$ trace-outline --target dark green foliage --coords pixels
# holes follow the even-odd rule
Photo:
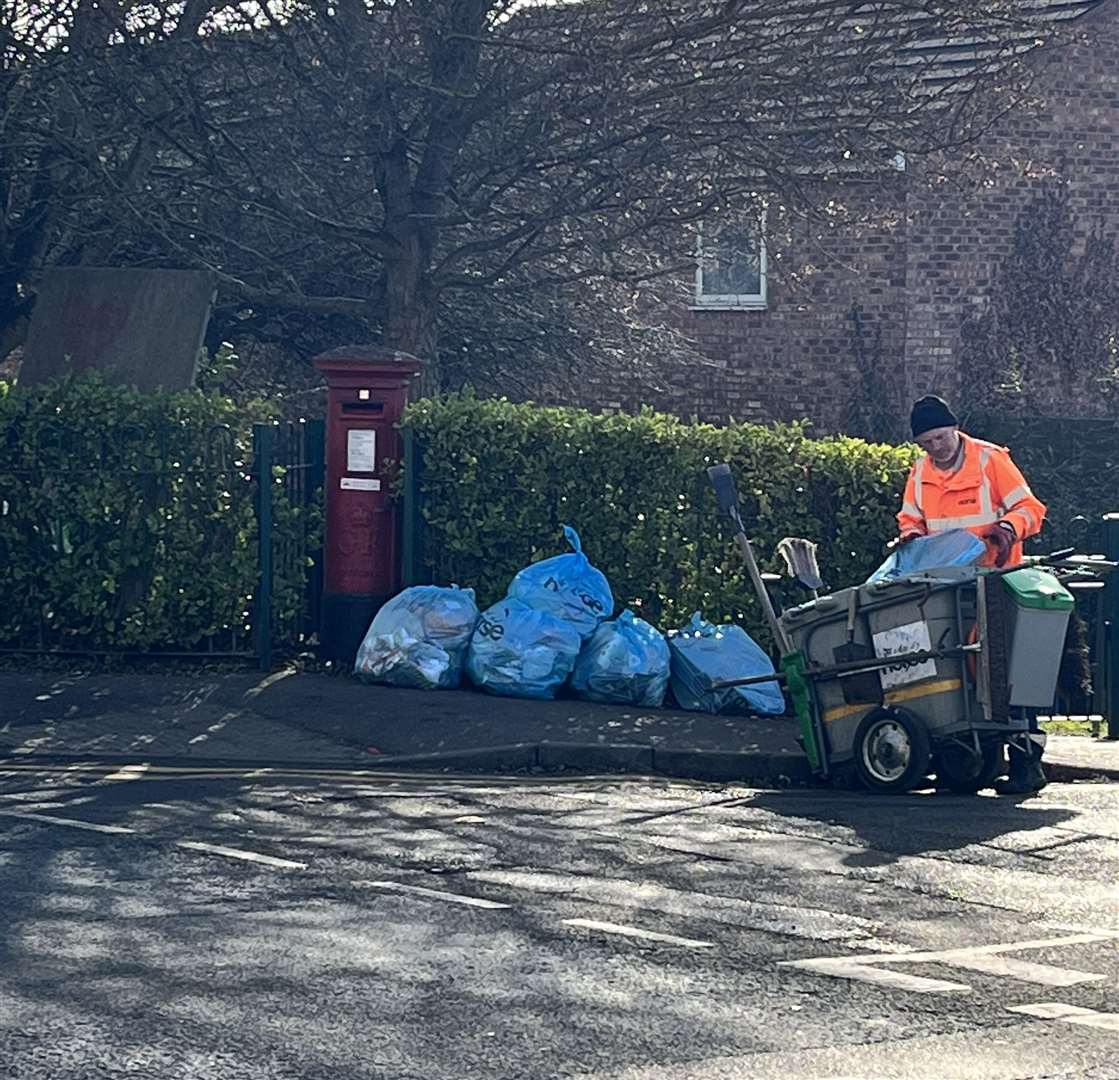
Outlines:
[[[134,649],[188,649],[211,635],[243,635],[248,631],[257,579],[257,545],[251,461],[251,422],[271,419],[269,406],[242,407],[223,397],[192,392],[149,394],[109,385],[94,374],[0,395],[0,500],[0,589],[0,644],[97,650]],[[278,609],[301,601],[304,567],[285,569],[274,584]],[[276,477],[276,529],[294,528],[299,512],[283,498],[282,475]]]
[[[1036,550],[1051,550],[1070,545],[1082,547],[1098,545],[1097,527],[1102,514],[1119,511],[1119,422],[1102,419],[1010,416],[996,413],[979,413],[971,416],[966,429],[975,435],[1009,447],[1015,461],[1040,499],[1047,505],[1046,523],[1041,537],[1031,545]]]
[[[1114,235],[1106,232],[1099,221],[1078,221],[1066,190],[1055,189],[1044,192],[1018,215],[1011,255],[1001,264],[986,305],[965,319],[961,328],[961,402],[966,423],[971,412],[1060,413],[1067,402],[1093,403],[1096,414],[1113,413],[1119,381],[1119,256]]]
[[[781,537],[797,534],[819,542],[822,574],[830,587],[860,580],[882,560],[884,543],[896,533],[894,518],[913,450],[842,438],[810,439],[801,425],[691,425],[665,414],[599,415],[573,408],[545,408],[457,395],[422,400],[410,406],[405,416],[423,450],[420,485],[425,526],[424,559],[434,581],[475,587],[483,607],[501,597],[514,573],[527,563],[564,550],[560,525],[568,522],[579,531],[590,560],[608,575],[619,609],[627,605],[665,629],[681,624],[695,608],[713,620],[735,619],[764,640],[759,612],[729,533],[718,516],[704,470],[709,465],[728,460],[734,469],[747,528],[765,567],[779,569],[771,554]]]

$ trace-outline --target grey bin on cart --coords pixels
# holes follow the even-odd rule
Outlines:
[[[811,668],[832,665],[836,648],[848,643],[847,616],[850,591],[857,591],[858,622],[854,642],[872,646],[876,657],[885,658],[892,654],[959,647],[958,626],[975,624],[975,571],[971,567],[923,574],[919,580],[885,580],[841,590],[785,612],[780,619],[795,648],[804,652]],[[943,731],[959,729],[966,715],[981,716],[974,680],[965,673],[961,658],[942,658],[888,668],[870,677],[878,682],[875,700],[851,691],[854,686],[866,686],[866,678],[857,676],[817,681],[816,698],[827,739],[830,760],[839,764],[853,757],[856,732],[864,716],[881,705],[903,705],[920,715],[933,738]]]
[[[1008,672],[1009,702],[1012,706],[1047,708],[1053,703],[1069,618],[1074,605],[1073,597],[1052,574],[1037,568],[1027,567],[1004,576],[1002,580],[1012,600]]]
[[[978,623],[976,582],[985,571],[965,567],[923,572],[912,577],[877,581],[822,597],[785,612],[780,620],[795,649],[804,652],[810,670],[833,665],[837,648],[849,643],[848,615],[851,592],[857,593],[854,643],[872,647],[874,655],[883,660],[894,654],[959,649]],[[979,698],[975,666],[957,655],[888,667],[876,673],[813,680],[829,760],[840,765],[856,757],[857,732],[864,717],[881,707],[902,707],[920,718],[933,744],[966,734],[972,724],[984,724],[984,707]],[[1006,656],[1006,705],[1044,708],[1052,705],[1073,599],[1053,575],[1039,568],[1027,567],[989,578],[987,588],[997,587],[1005,598],[1006,623],[996,634],[997,652]],[[1015,720],[1005,716],[1000,722],[1014,726]]]

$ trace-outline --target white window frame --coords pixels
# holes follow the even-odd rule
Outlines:
[[[704,294],[703,289],[703,232],[701,225],[698,231],[697,241],[694,302],[690,310],[764,310],[768,309],[767,294],[767,249],[764,236],[764,215],[759,240],[759,289],[757,293],[735,294]]]

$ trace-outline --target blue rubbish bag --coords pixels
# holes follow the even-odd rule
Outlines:
[[[668,641],[671,654],[671,687],[677,702],[685,710],[737,715],[760,714],[776,715],[785,712],[784,697],[777,682],[765,682],[743,687],[711,689],[713,681],[774,673],[774,667],[770,658],[740,626],[732,625],[715,626],[703,619],[700,612],[696,612],[684,627],[669,634]]]
[[[517,598],[507,598],[483,612],[471,639],[467,662],[467,673],[472,682],[482,689],[497,695],[541,699],[552,699],[571,672],[582,643],[581,635],[573,623],[549,612],[532,607]]]
[[[576,661],[571,678],[571,687],[578,697],[593,701],[659,707],[663,702],[669,680],[670,656],[668,645],[663,635],[651,625],[626,608],[617,619],[602,623],[585,643]]]
[[[470,641],[479,617],[473,589],[460,589],[456,587],[416,586],[404,590],[378,610],[357,653],[354,672],[361,680],[422,689],[449,689],[460,685]]]
[[[604,575],[591,564],[582,550],[579,536],[572,527],[564,525],[564,534],[573,552],[542,560],[519,571],[511,583],[507,595],[540,610],[547,611],[574,624],[584,638],[593,633],[599,623],[612,615],[614,603],[612,592]]]
[[[867,583],[883,580],[891,580],[929,570],[974,565],[986,552],[986,543],[968,530],[953,529],[925,537],[919,537],[895,549],[876,571],[867,579]]]

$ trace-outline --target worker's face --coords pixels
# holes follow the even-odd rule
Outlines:
[[[959,432],[957,426],[947,426],[928,430],[916,438],[918,444],[932,459],[935,464],[940,465],[950,464],[956,454],[959,444]]]

